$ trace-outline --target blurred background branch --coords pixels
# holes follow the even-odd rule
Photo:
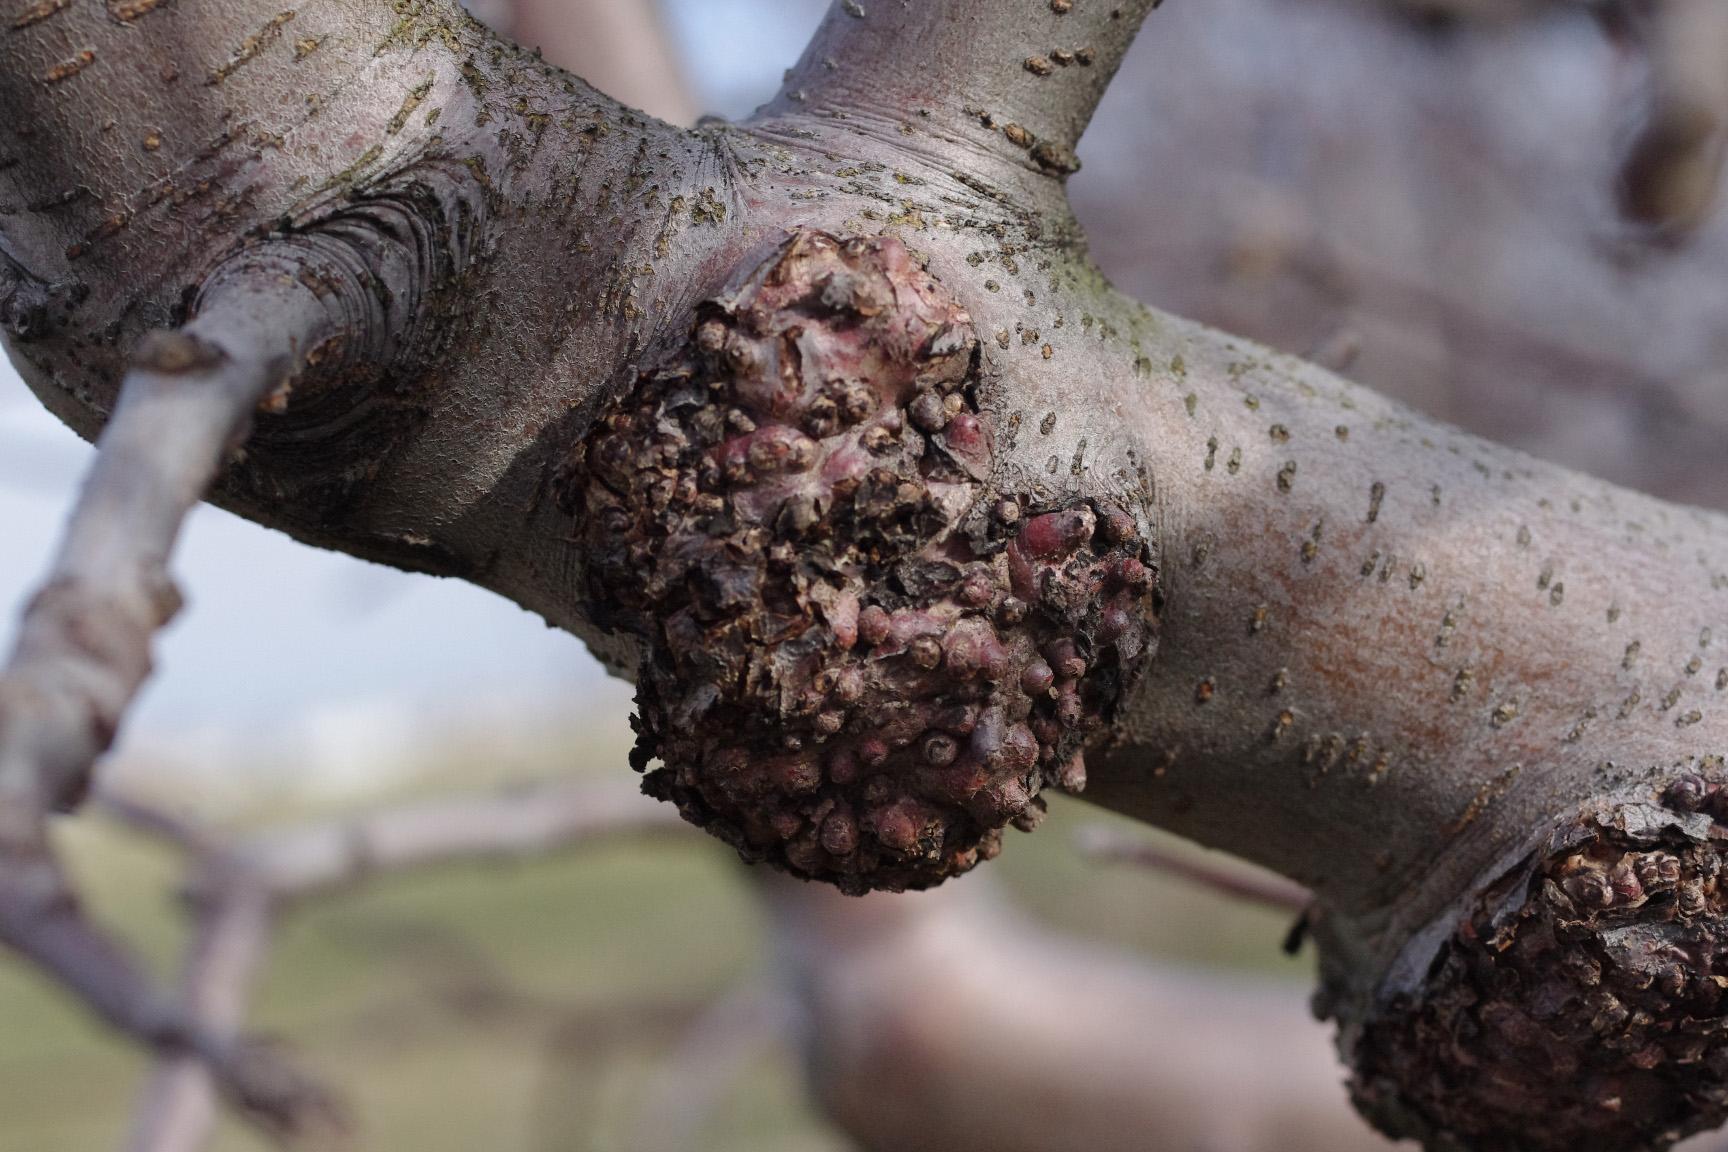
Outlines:
[[[1279,876],[1249,867],[1229,858],[1210,859],[1168,849],[1156,839],[1108,825],[1096,824],[1083,827],[1076,839],[1076,850],[1091,863],[1124,865],[1162,872],[1202,887],[1214,889],[1221,895],[1299,914],[1312,902],[1307,890]]]
[[[1651,58],[1651,108],[1626,161],[1622,197],[1627,214],[1669,236],[1687,233],[1703,225],[1716,210],[1728,123],[1728,6],[1717,0],[1659,0],[1641,20],[1629,21],[1639,28],[1638,39]]]
[[[469,6],[478,17],[523,45],[540,50],[548,60],[571,69],[595,87],[626,104],[678,125],[693,123],[698,110],[685,75],[685,68],[667,33],[663,14],[656,3],[631,0],[475,0]]]
[[[181,1011],[203,1027],[232,1041],[241,1031],[251,990],[268,959],[279,916],[293,902],[342,890],[389,873],[459,861],[512,859],[565,850],[608,837],[688,828],[668,806],[648,803],[635,788],[623,785],[555,785],[521,789],[512,794],[431,801],[280,829],[230,843],[217,833],[124,797],[104,796],[103,809],[126,826],[167,841],[188,857],[190,878],[184,898],[195,922],[179,979]],[[140,1097],[126,1146],[129,1152],[197,1152],[206,1147],[215,1127],[217,1091],[207,1063],[191,1054],[171,1054],[160,1061]]]

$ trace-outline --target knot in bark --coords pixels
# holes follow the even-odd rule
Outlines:
[[[1428,1148],[1499,1152],[1556,1152],[1585,1147],[1610,1152],[1665,1148],[1684,1136],[1728,1120],[1728,889],[1722,874],[1728,830],[1718,823],[1720,780],[1689,774],[1657,796],[1599,801],[1568,820],[1538,851],[1486,889],[1435,958],[1422,989],[1387,1006],[1360,1031],[1353,1093],[1367,1115],[1391,1135],[1420,1138]]]
[[[594,617],[646,640],[639,676],[636,766],[649,771],[644,787],[755,859],[850,890],[924,888],[996,854],[1006,825],[1030,829],[1042,815],[1044,787],[1082,787],[1081,743],[1111,715],[1155,643],[1149,605],[1156,571],[1132,516],[1101,499],[1044,507],[993,487],[994,431],[978,405],[979,347],[967,312],[892,237],[847,238],[798,230],[733,290],[702,307],[686,343],[603,412],[559,475],[561,501],[582,523]]]

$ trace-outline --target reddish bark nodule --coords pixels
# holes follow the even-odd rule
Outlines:
[[[644,785],[744,854],[853,891],[928,887],[997,853],[1006,825],[1030,829],[1041,816],[1043,787],[1082,787],[1081,744],[1108,719],[1154,644],[1148,607],[1156,570],[1132,516],[1106,501],[1073,500],[1051,507],[993,488],[993,434],[979,406],[979,354],[969,316],[895,239],[798,231],[733,291],[701,308],[688,343],[601,414],[560,475],[560,497],[583,526],[595,618],[646,640],[639,680],[636,767],[660,760]]]
[[[1721,874],[1728,829],[1717,822],[1720,781],[1688,774],[1661,793],[1597,803],[1567,822],[1536,852],[1488,888],[1438,953],[1420,992],[1392,1004],[1362,1029],[1355,1050],[1355,1097],[1365,1113],[1392,1135],[1420,1137],[1426,1147],[1492,1152],[1556,1152],[1584,1148],[1615,1152],[1660,1148],[1728,1119],[1728,891]]]

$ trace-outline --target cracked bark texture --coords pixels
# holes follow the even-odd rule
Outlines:
[[[87,436],[107,418],[124,358],[147,330],[180,322],[187,298],[219,260],[260,240],[331,234],[408,255],[385,318],[346,334],[405,348],[330,387],[281,395],[215,493],[219,502],[304,540],[490,587],[581,636],[621,674],[635,674],[645,646],[593,616],[591,544],[554,478],[603,410],[691,341],[693,318],[798,228],[845,238],[891,236],[968,316],[978,349],[971,412],[990,431],[988,465],[967,510],[1022,496],[1040,510],[1122,508],[1160,577],[1139,623],[1162,633],[1159,652],[1086,743],[1091,798],[1281,870],[1316,891],[1327,981],[1322,1000],[1363,1071],[1362,1094],[1396,1098],[1376,1116],[1437,1146],[1539,1147],[1547,1108],[1479,1108],[1494,1086],[1446,1072],[1424,1028],[1486,896],[1512,887],[1508,916],[1541,919],[1552,837],[1598,810],[1658,805],[1674,781],[1711,772],[1727,719],[1719,613],[1728,595],[1728,527],[1719,517],[1634,495],[1466,436],[1290,357],[1142,307],[1112,291],[1089,259],[1063,189],[1091,111],[1152,3],[973,0],[924,5],[839,0],[777,100],[749,123],[683,132],[619,106],[435,1],[212,4],[33,6],[0,37],[0,192],[15,209],[4,226],[8,351],[44,402]],[[1609,1148],[1659,1147],[1674,1131],[1722,1119],[1709,1042],[1698,1054],[1637,1046],[1612,1074],[1653,1076],[1661,1092],[1618,1099]],[[1570,1041],[1586,1045],[1583,993],[1549,1005]],[[1688,979],[1713,979],[1714,953],[1691,951]],[[1679,914],[1677,897],[1640,906],[1645,922]]]

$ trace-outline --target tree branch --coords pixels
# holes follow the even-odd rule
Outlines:
[[[685,833],[689,828],[669,806],[649,803],[634,785],[599,786],[582,783],[544,786],[491,797],[465,797],[405,805],[359,816],[262,834],[221,857],[207,858],[208,868],[191,882],[193,892],[222,891],[222,873],[233,863],[275,901],[295,901],[343,890],[371,877],[455,861],[498,860],[534,856],[607,836],[656,832]]]
[[[396,343],[365,256],[379,256],[390,241],[356,247],[365,228],[352,220],[327,233],[281,238],[243,251],[207,275],[188,324],[147,338],[139,346],[45,585],[26,611],[15,651],[0,678],[0,941],[25,954],[120,1030],[164,1051],[196,1057],[209,1067],[224,1091],[264,1124],[286,1132],[323,1122],[323,1104],[301,1079],[262,1050],[191,1018],[164,999],[119,945],[86,919],[47,840],[45,815],[81,799],[97,758],[111,746],[127,709],[150,673],[153,637],[181,605],[166,565],[185,518],[245,437],[260,404],[282,405],[294,389],[315,397],[347,369],[387,361]],[[412,302],[412,283],[398,277],[389,279]],[[213,939],[211,963],[226,946]]]
[[[1646,500],[1477,442],[1288,359],[1140,307],[1112,293],[1086,257],[1060,182],[1098,91],[1149,5],[841,2],[767,120],[683,135],[614,107],[525,55],[485,42],[444,3],[319,5],[285,38],[276,5],[236,1],[264,32],[184,58],[212,81],[182,97],[202,134],[179,142],[172,179],[216,190],[199,252],[282,218],[322,219],[335,203],[417,188],[433,163],[470,174],[491,214],[457,213],[448,230],[478,235],[486,257],[471,278],[440,283],[451,319],[382,461],[368,453],[335,485],[291,452],[255,471],[254,515],[363,554],[469,576],[591,639],[616,668],[643,676],[641,760],[661,754],[658,788],[750,853],[857,886],[925,883],[990,855],[1007,825],[1033,826],[1041,788],[1092,785],[1098,801],[1289,872],[1322,900],[1329,1001],[1347,1022],[1347,1047],[1394,1002],[1407,1039],[1482,1031],[1529,1014],[1455,985],[1480,976],[1495,994],[1592,973],[1528,939],[1547,969],[1492,980],[1499,928],[1480,901],[1508,886],[1555,915],[1579,913],[1567,888],[1678,939],[1671,951],[1713,957],[1728,915],[1703,889],[1727,717],[1716,618],[1728,579],[1728,522]],[[82,131],[134,96],[163,113],[162,61],[131,53],[98,5],[65,8],[102,52],[66,60],[44,24],[0,40],[6,98],[45,150],[0,176],[30,209],[7,221],[8,300],[49,301],[77,252],[84,300],[25,348],[33,385],[92,422],[88,359],[178,295],[178,190],[133,200],[141,176]],[[1639,1009],[1622,1018],[1588,1011],[1580,985],[1540,1039],[1596,1072],[1524,1081],[1525,1107],[1428,1089],[1458,1083],[1422,1058],[1498,1060],[1513,1048],[1403,1052],[1391,1041],[1361,1061],[1386,1120],[1535,1146],[1636,1148],[1711,1116],[1722,1065],[1638,1034],[1654,1020],[1664,1042],[1722,1016],[1707,965],[1658,981],[1620,949],[1604,970]],[[1595,1073],[1640,1085],[1612,1117],[1587,1090]],[[1608,877],[1573,860],[1571,834],[1628,859]],[[230,134],[227,102],[250,97],[261,120]],[[1443,950],[1465,974],[1422,999]],[[1596,1019],[1628,1024],[1616,1047],[1588,1034]],[[1514,1079],[1556,1066],[1545,1056],[1499,1067]],[[1416,1019],[1485,1004],[1493,1019]],[[121,134],[147,139],[132,107]]]
[[[273,1062],[185,1019],[164,1001],[123,950],[85,919],[46,840],[45,811],[76,800],[150,669],[152,636],[180,606],[165,564],[184,519],[246,428],[256,404],[293,375],[308,346],[331,330],[331,318],[318,297],[296,282],[262,279],[221,283],[198,317],[179,331],[155,336],[139,350],[48,579],[26,613],[16,649],[0,680],[0,940],[31,958],[117,1028],[163,1050],[197,1052],[234,1098],[269,1124],[292,1128],[301,1123],[299,1096]]]
[[[692,123],[698,110],[656,3],[646,0],[504,0],[505,26],[512,38],[543,53],[548,60],[568,68],[611,97],[675,124]]]
[[[1075,845],[1083,857],[1096,863],[1128,865],[1161,872],[1239,899],[1277,909],[1301,913],[1311,906],[1313,899],[1306,889],[1271,874],[1256,875],[1238,865],[1218,864],[1165,850],[1144,836],[1134,836],[1104,825],[1091,825],[1081,828]]]
[[[1704,223],[1715,205],[1728,134],[1728,7],[1715,0],[1660,0],[1651,8],[1643,35],[1650,58],[1653,94],[1649,118],[1626,160],[1622,176],[1622,202],[1629,216],[1669,234],[1686,234]]]
[[[820,887],[764,876],[762,886],[773,917],[777,954],[798,1006],[811,1088],[831,1117],[865,1149],[887,1152],[940,1152],[963,1146],[1011,1152],[1170,1152],[1221,1147],[1246,1152],[1380,1152],[1393,1146],[1350,1113],[1326,1039],[1293,986],[1153,967],[1041,928],[1014,912],[987,875],[976,875],[928,893],[846,899]]]
[[[908,123],[927,129],[949,145],[1060,179],[1078,168],[1074,150],[1143,20],[1162,0],[949,0],[911,5],[882,0],[837,0],[765,115],[807,115],[847,120],[855,131],[898,133]]]
[[[271,899],[248,876],[234,875],[219,897],[208,898],[198,912],[192,940],[180,974],[178,1010],[209,1033],[233,1040],[240,1036],[250,993],[269,953],[275,918]],[[205,1146],[217,1118],[218,1085],[207,1062],[192,1054],[166,1054],[161,1056],[139,1098],[124,1146],[127,1152],[197,1152]],[[316,1089],[319,1109],[333,1117],[342,1113],[329,1094]]]
[[[694,1152],[701,1147],[702,1130],[752,1063],[793,1029],[793,1005],[783,989],[769,983],[749,979],[733,987],[711,1004],[686,1028],[675,1048],[654,1070],[623,1146],[631,1152]]]
[[[125,824],[171,842],[189,855],[189,892],[196,928],[181,970],[178,1013],[208,1035],[230,1044],[240,1034],[251,989],[267,962],[275,926],[286,909],[297,901],[347,890],[378,877],[449,862],[506,859],[545,854],[614,837],[689,830],[671,808],[648,802],[635,787],[556,783],[498,796],[434,800],[336,820],[278,829],[234,844],[146,805],[118,797],[102,796],[102,807]],[[139,1097],[126,1147],[129,1152],[197,1152],[206,1145],[214,1125],[220,1076],[200,1057],[167,1052]],[[301,1093],[329,1116],[339,1115],[329,1096],[297,1078]]]

